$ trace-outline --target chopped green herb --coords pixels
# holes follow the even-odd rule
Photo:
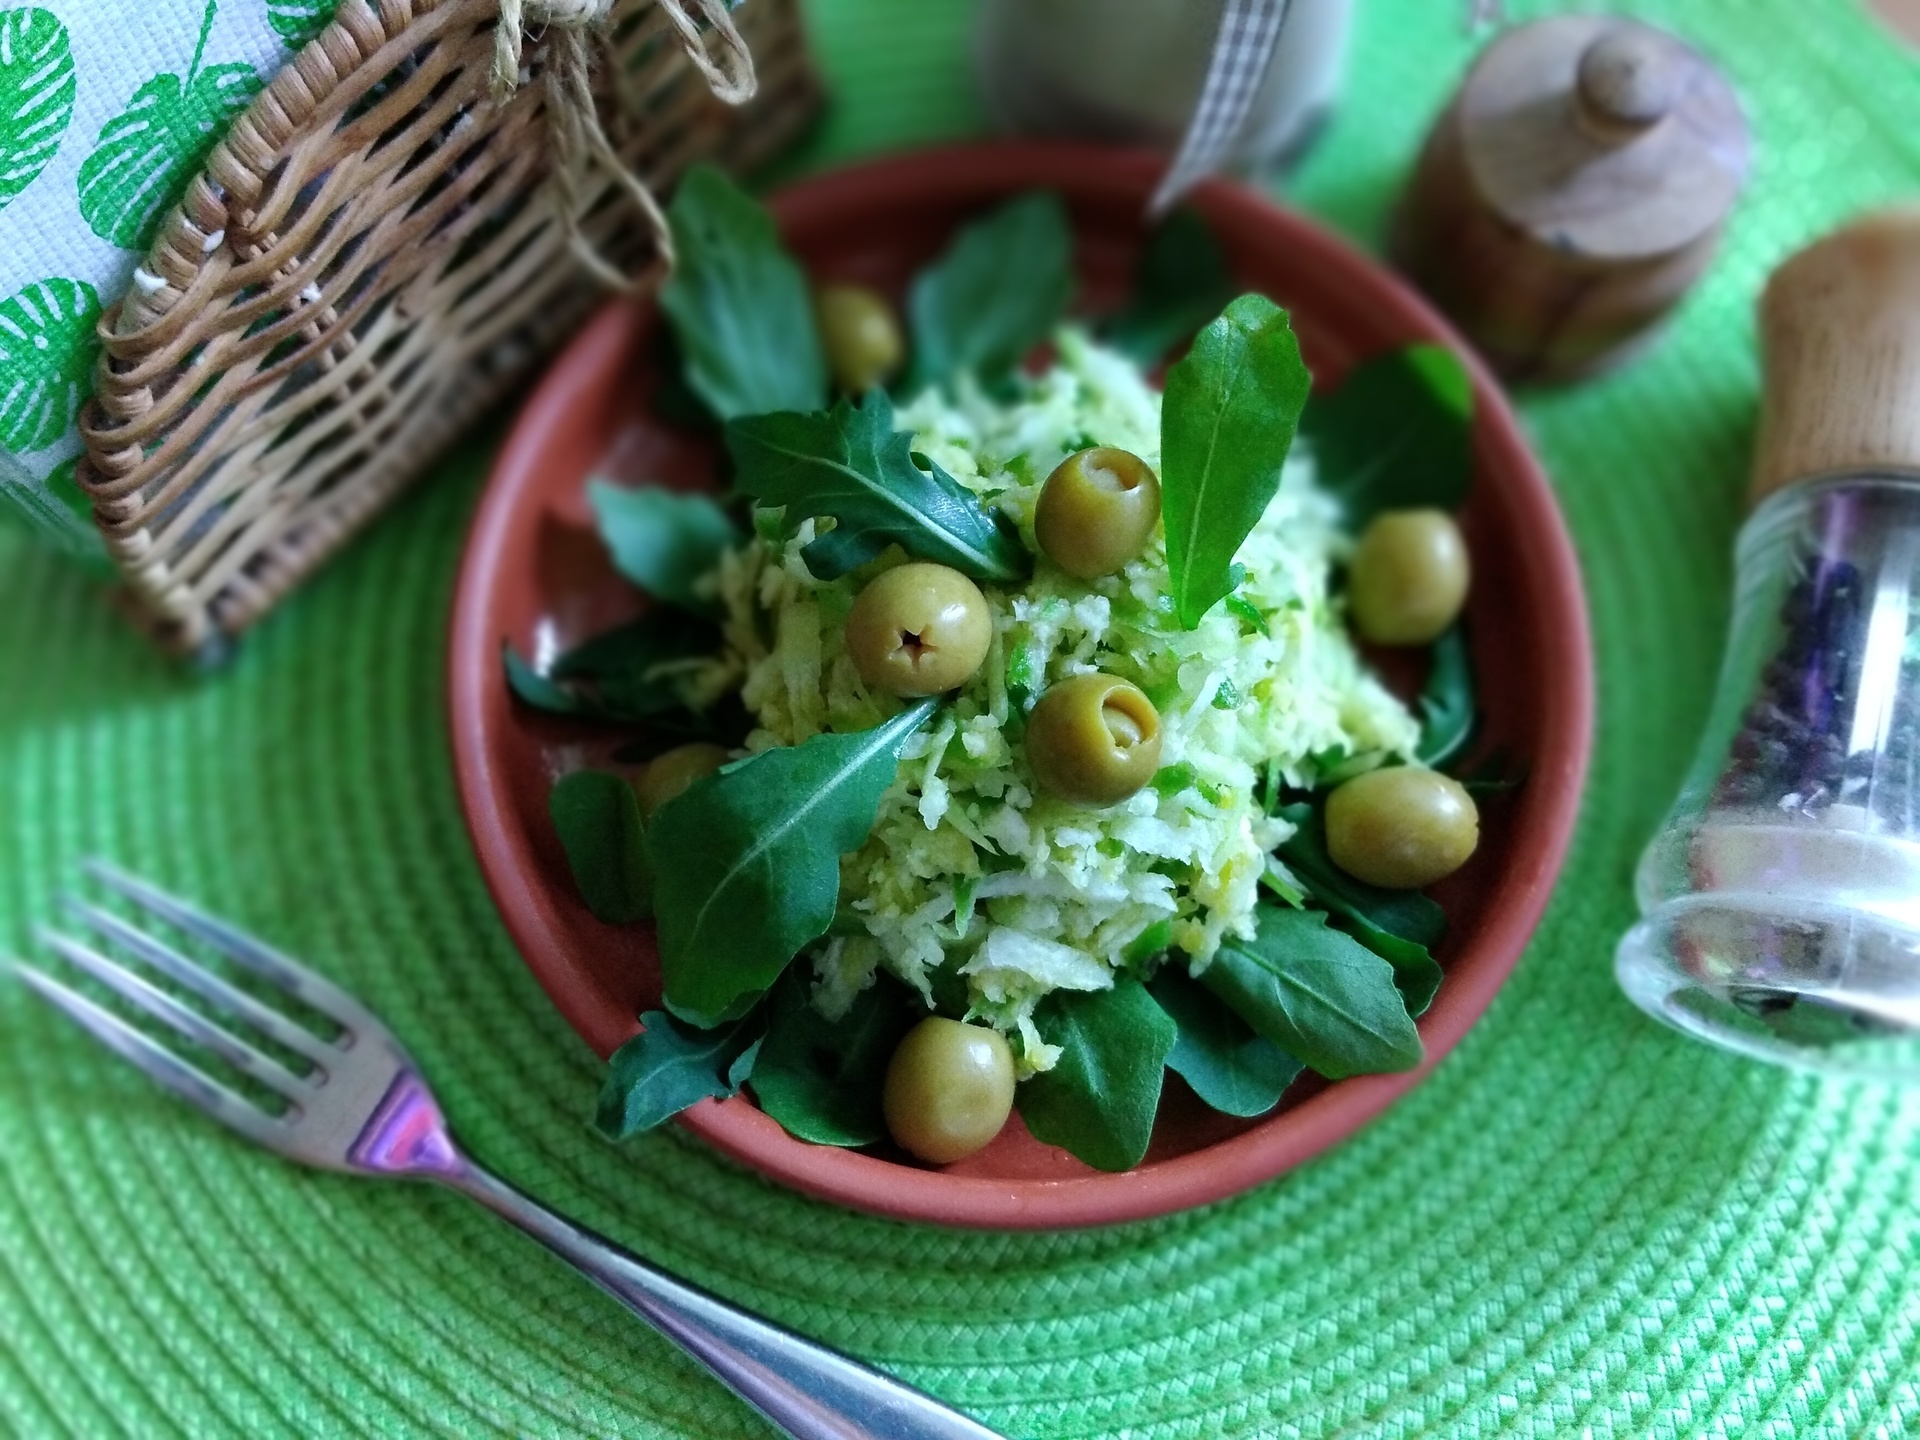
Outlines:
[[[1252,632],[1264,636],[1271,635],[1271,630],[1267,618],[1263,612],[1243,595],[1236,593],[1228,596],[1225,602],[1226,609],[1246,624]]]
[[[1123,952],[1123,962],[1129,966],[1135,966],[1167,951],[1172,941],[1172,920],[1162,919],[1146,927],[1128,944]]]

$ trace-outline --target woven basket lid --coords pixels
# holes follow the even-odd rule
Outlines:
[[[1462,88],[1459,104],[1460,131],[1469,172],[1483,198],[1508,221],[1557,249],[1614,260],[1630,260],[1676,251],[1713,229],[1729,210],[1745,179],[1751,153],[1746,123],[1732,86],[1701,55],[1665,32],[1631,20],[1567,15],[1508,30],[1485,50]]]

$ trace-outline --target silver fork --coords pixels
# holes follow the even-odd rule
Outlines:
[[[16,962],[12,968],[32,989],[149,1076],[261,1146],[308,1165],[355,1174],[433,1180],[461,1191],[527,1232],[692,1355],[763,1416],[799,1440],[993,1440],[993,1433],[919,1391],[689,1284],[545,1207],[471,1161],[454,1142],[436,1100],[406,1052],[378,1019],[343,990],[257,940],[113,867],[91,861],[86,870],[96,882],[223,955],[338,1026],[338,1035],[324,1039],[118,915],[74,897],[63,897],[68,912],[97,937],[133,956],[312,1065],[299,1074],[226,1025],[216,1025],[105,952],[45,926],[35,932],[45,945],[134,1005],[285,1099],[288,1108],[277,1115],[249,1101],[109,1010],[40,971]]]

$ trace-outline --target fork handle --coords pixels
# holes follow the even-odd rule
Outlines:
[[[914,1388],[725,1301],[658,1268],[603,1237],[566,1219],[472,1162],[440,1177],[534,1237],[698,1360],[749,1405],[797,1440],[998,1440],[994,1433]]]

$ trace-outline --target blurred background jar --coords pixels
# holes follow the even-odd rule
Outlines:
[[[976,58],[982,95],[991,117],[1002,130],[1017,135],[1074,137],[1172,150],[1180,144],[1199,97],[1228,0],[985,0],[977,33]],[[1308,145],[1336,98],[1351,14],[1351,0],[1291,0],[1262,84],[1226,164],[1238,170],[1268,169],[1292,159]]]

